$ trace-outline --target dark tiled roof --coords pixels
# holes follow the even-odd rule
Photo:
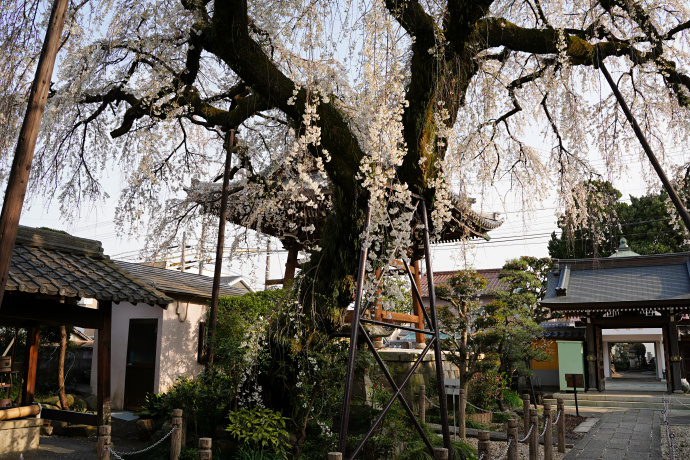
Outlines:
[[[116,260],[114,262],[124,269],[159,289],[167,294],[181,294],[190,295],[206,299],[210,299],[212,295],[213,278],[188,272],[181,272]],[[220,284],[220,296],[239,296],[245,294],[243,290],[225,285]]]
[[[605,259],[555,260],[554,265],[559,268],[548,275],[548,283],[547,292],[542,304],[553,309],[564,310],[570,308],[577,309],[619,308],[665,306],[690,306],[690,276],[688,272],[690,253],[674,254]]]
[[[486,278],[488,282],[486,288],[479,292],[480,295],[490,295],[497,290],[507,290],[508,286],[505,282],[501,281],[498,277],[501,269],[495,268],[497,269],[479,269],[475,271]],[[434,273],[434,285],[437,286],[440,284],[447,284],[451,277],[458,272],[457,270],[455,271],[440,271]],[[421,293],[422,297],[428,297],[428,285],[426,276],[422,275],[421,278]]]
[[[166,295],[126,272],[113,263],[103,252],[100,242],[50,231],[20,226],[13,252],[6,290],[76,298],[94,298],[100,300],[124,301],[163,305],[173,302]]]

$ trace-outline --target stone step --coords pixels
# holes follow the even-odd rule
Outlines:
[[[642,409],[651,409],[660,410],[664,409],[664,405],[661,399],[657,401],[653,400],[641,401],[607,400],[581,400],[578,394],[578,407],[585,407],[619,408]],[[672,402],[669,406],[670,409],[675,410],[690,410],[690,403],[682,402],[684,403]],[[570,407],[575,407],[574,397],[573,399],[564,400],[564,405]],[[552,406],[556,406],[556,399],[544,399],[544,402],[552,404]]]

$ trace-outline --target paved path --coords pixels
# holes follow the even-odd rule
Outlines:
[[[565,456],[563,460],[661,460],[661,431],[660,426],[661,412],[645,409],[629,409],[627,410],[617,410],[601,415],[601,419],[584,438],[577,442],[574,448]]]

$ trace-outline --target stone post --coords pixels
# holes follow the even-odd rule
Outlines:
[[[174,429],[171,434],[170,460],[178,460],[181,452],[182,430],[182,417],[183,411],[180,409],[174,409],[173,412],[172,422],[172,426]]]
[[[507,460],[518,460],[518,431],[517,427],[518,425],[516,419],[510,419],[507,423],[507,441],[511,443],[508,449]]]
[[[551,404],[545,403],[544,406],[545,428],[544,439],[544,460],[552,460],[553,456],[552,424]]]
[[[199,438],[198,449],[198,460],[212,460],[212,448],[211,450],[212,442],[212,438]]]
[[[109,450],[111,439],[111,425],[102,425],[98,427],[97,454],[97,460],[110,460],[110,450]]]
[[[565,417],[564,400],[561,398],[557,398],[557,413],[558,421],[557,425],[558,441],[558,453],[565,453]]]
[[[538,438],[539,434],[538,421],[537,409],[530,409],[529,414],[530,427],[532,430],[528,441],[529,443],[529,460],[538,460],[539,441]]]
[[[490,432],[482,430],[478,432],[478,456],[484,460],[491,460],[490,439]]]

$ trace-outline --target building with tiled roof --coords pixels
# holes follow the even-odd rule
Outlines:
[[[492,269],[477,269],[476,272],[487,279],[487,286],[479,293],[481,305],[485,305],[491,302],[495,297],[494,292],[508,289],[508,285],[499,279],[500,268],[494,268]],[[437,286],[443,284],[447,284],[451,277],[459,271],[444,271],[434,272],[434,285]],[[425,305],[428,306],[428,299],[429,295],[427,277],[423,276],[421,279],[421,295]],[[437,302],[444,302],[437,299]]]

